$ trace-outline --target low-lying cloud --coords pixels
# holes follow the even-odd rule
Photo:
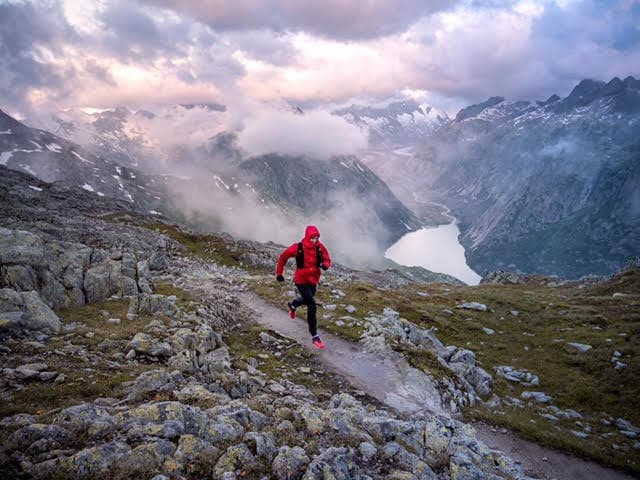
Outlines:
[[[324,111],[318,111],[300,114],[291,111],[271,110],[263,110],[246,119],[245,127],[239,133],[238,140],[239,146],[245,150],[251,155],[257,155],[277,152],[288,155],[305,155],[313,158],[326,159],[336,155],[347,155],[356,154],[366,147],[367,141],[366,133],[341,118]]]

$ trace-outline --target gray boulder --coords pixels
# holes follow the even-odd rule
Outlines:
[[[94,447],[87,448],[73,455],[70,461],[76,478],[81,480],[91,478],[102,478],[109,475],[109,473],[115,466],[123,463],[131,455],[131,448],[125,443],[117,441],[113,441],[108,443]]]
[[[2,288],[0,291],[0,326],[5,330],[15,330],[21,327],[33,330],[44,330],[56,333],[60,332],[62,325],[60,320],[57,316],[41,299],[36,291],[20,292],[7,288]]]
[[[243,443],[241,444],[232,446],[228,448],[215,465],[213,469],[214,478],[218,479],[222,479],[224,474],[228,472],[233,472],[237,469],[242,468],[244,469],[253,467],[256,463],[255,458],[247,446]]]
[[[326,451],[314,458],[301,479],[306,480],[322,480],[327,478],[346,479],[352,479],[356,480],[363,477],[356,460],[354,452],[346,448],[329,447]]]
[[[297,447],[290,448],[289,446],[284,446],[279,449],[278,454],[272,463],[272,471],[278,480],[293,480],[300,479],[303,473],[305,468],[309,463],[310,459],[303,448]]]

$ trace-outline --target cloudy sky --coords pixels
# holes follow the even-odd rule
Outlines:
[[[512,99],[542,100],[555,93],[565,97],[581,78],[608,80],[615,76],[640,75],[640,0],[231,0],[0,0],[0,108],[23,117],[34,111],[75,107],[107,108],[119,105],[135,107],[180,103],[215,102],[231,105],[242,101],[288,101],[302,106],[337,105],[357,101],[380,101],[397,96],[416,96],[449,112],[496,94]]]

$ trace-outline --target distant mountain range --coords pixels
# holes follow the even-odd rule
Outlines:
[[[378,107],[353,104],[349,107],[336,110],[333,113],[366,130],[368,134],[370,147],[379,149],[391,150],[418,142],[435,130],[450,122],[449,116],[443,111],[438,110],[426,104],[421,104],[414,100],[405,100],[392,102],[385,106]]]
[[[544,101],[510,102],[501,97],[493,97],[482,103],[464,108],[452,119],[435,126],[416,141],[402,142],[411,135],[390,131],[386,143],[395,147],[388,152],[372,151],[362,158],[409,205],[414,208],[421,202],[439,202],[447,205],[458,219],[469,265],[479,273],[499,269],[556,274],[566,277],[609,273],[624,265],[627,259],[640,254],[640,81],[628,76],[623,81],[616,77],[607,83],[587,79],[579,83],[565,99],[555,95]],[[395,107],[379,117],[390,118],[397,116]]]
[[[178,105],[156,113],[120,108],[90,115],[69,111],[37,123],[51,132],[29,128],[4,115],[0,118],[0,163],[35,174],[48,181],[61,180],[155,210],[168,197],[174,202],[164,209],[193,216],[195,222],[211,216],[213,207],[197,208],[190,199],[199,195],[219,207],[206,223],[224,229],[237,222],[238,203],[257,206],[270,214],[278,212],[281,222],[297,222],[342,213],[342,222],[329,221],[345,232],[351,227],[353,236],[372,237],[380,250],[423,223],[434,225],[449,222],[448,210],[457,218],[469,265],[479,273],[500,269],[574,277],[592,273],[605,274],[620,268],[630,257],[640,254],[640,81],[629,77],[605,82],[586,80],[580,82],[566,98],[554,95],[545,100],[512,102],[498,96],[460,110],[454,117],[412,100],[393,102],[385,106],[352,105],[334,112],[368,133],[370,148],[359,157],[335,158],[327,162],[278,154],[249,157],[236,146],[236,132],[224,131],[226,108],[221,105]]]

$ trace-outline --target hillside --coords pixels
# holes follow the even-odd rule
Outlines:
[[[637,265],[604,282],[573,284],[550,278],[497,275],[487,279],[498,283],[469,287],[440,283],[416,283],[400,271],[358,272],[338,264],[327,273],[319,298],[325,307],[320,329],[353,342],[353,348],[391,359],[400,353],[425,383],[436,385],[431,401],[448,414],[403,414],[327,369],[318,354],[256,322],[253,306],[242,302],[251,290],[274,302],[290,323],[282,306],[289,293],[273,281],[273,263],[282,246],[237,240],[227,235],[193,233],[155,216],[122,210],[120,203],[96,201],[97,195],[45,183],[27,175],[2,169],[0,230],[1,354],[3,363],[0,391],[3,399],[0,467],[11,477],[129,478],[133,475],[196,478],[321,478],[332,475],[347,478],[527,478],[520,466],[480,442],[464,419],[484,418],[521,431],[535,440],[638,473],[637,434],[637,342],[640,300]]]

